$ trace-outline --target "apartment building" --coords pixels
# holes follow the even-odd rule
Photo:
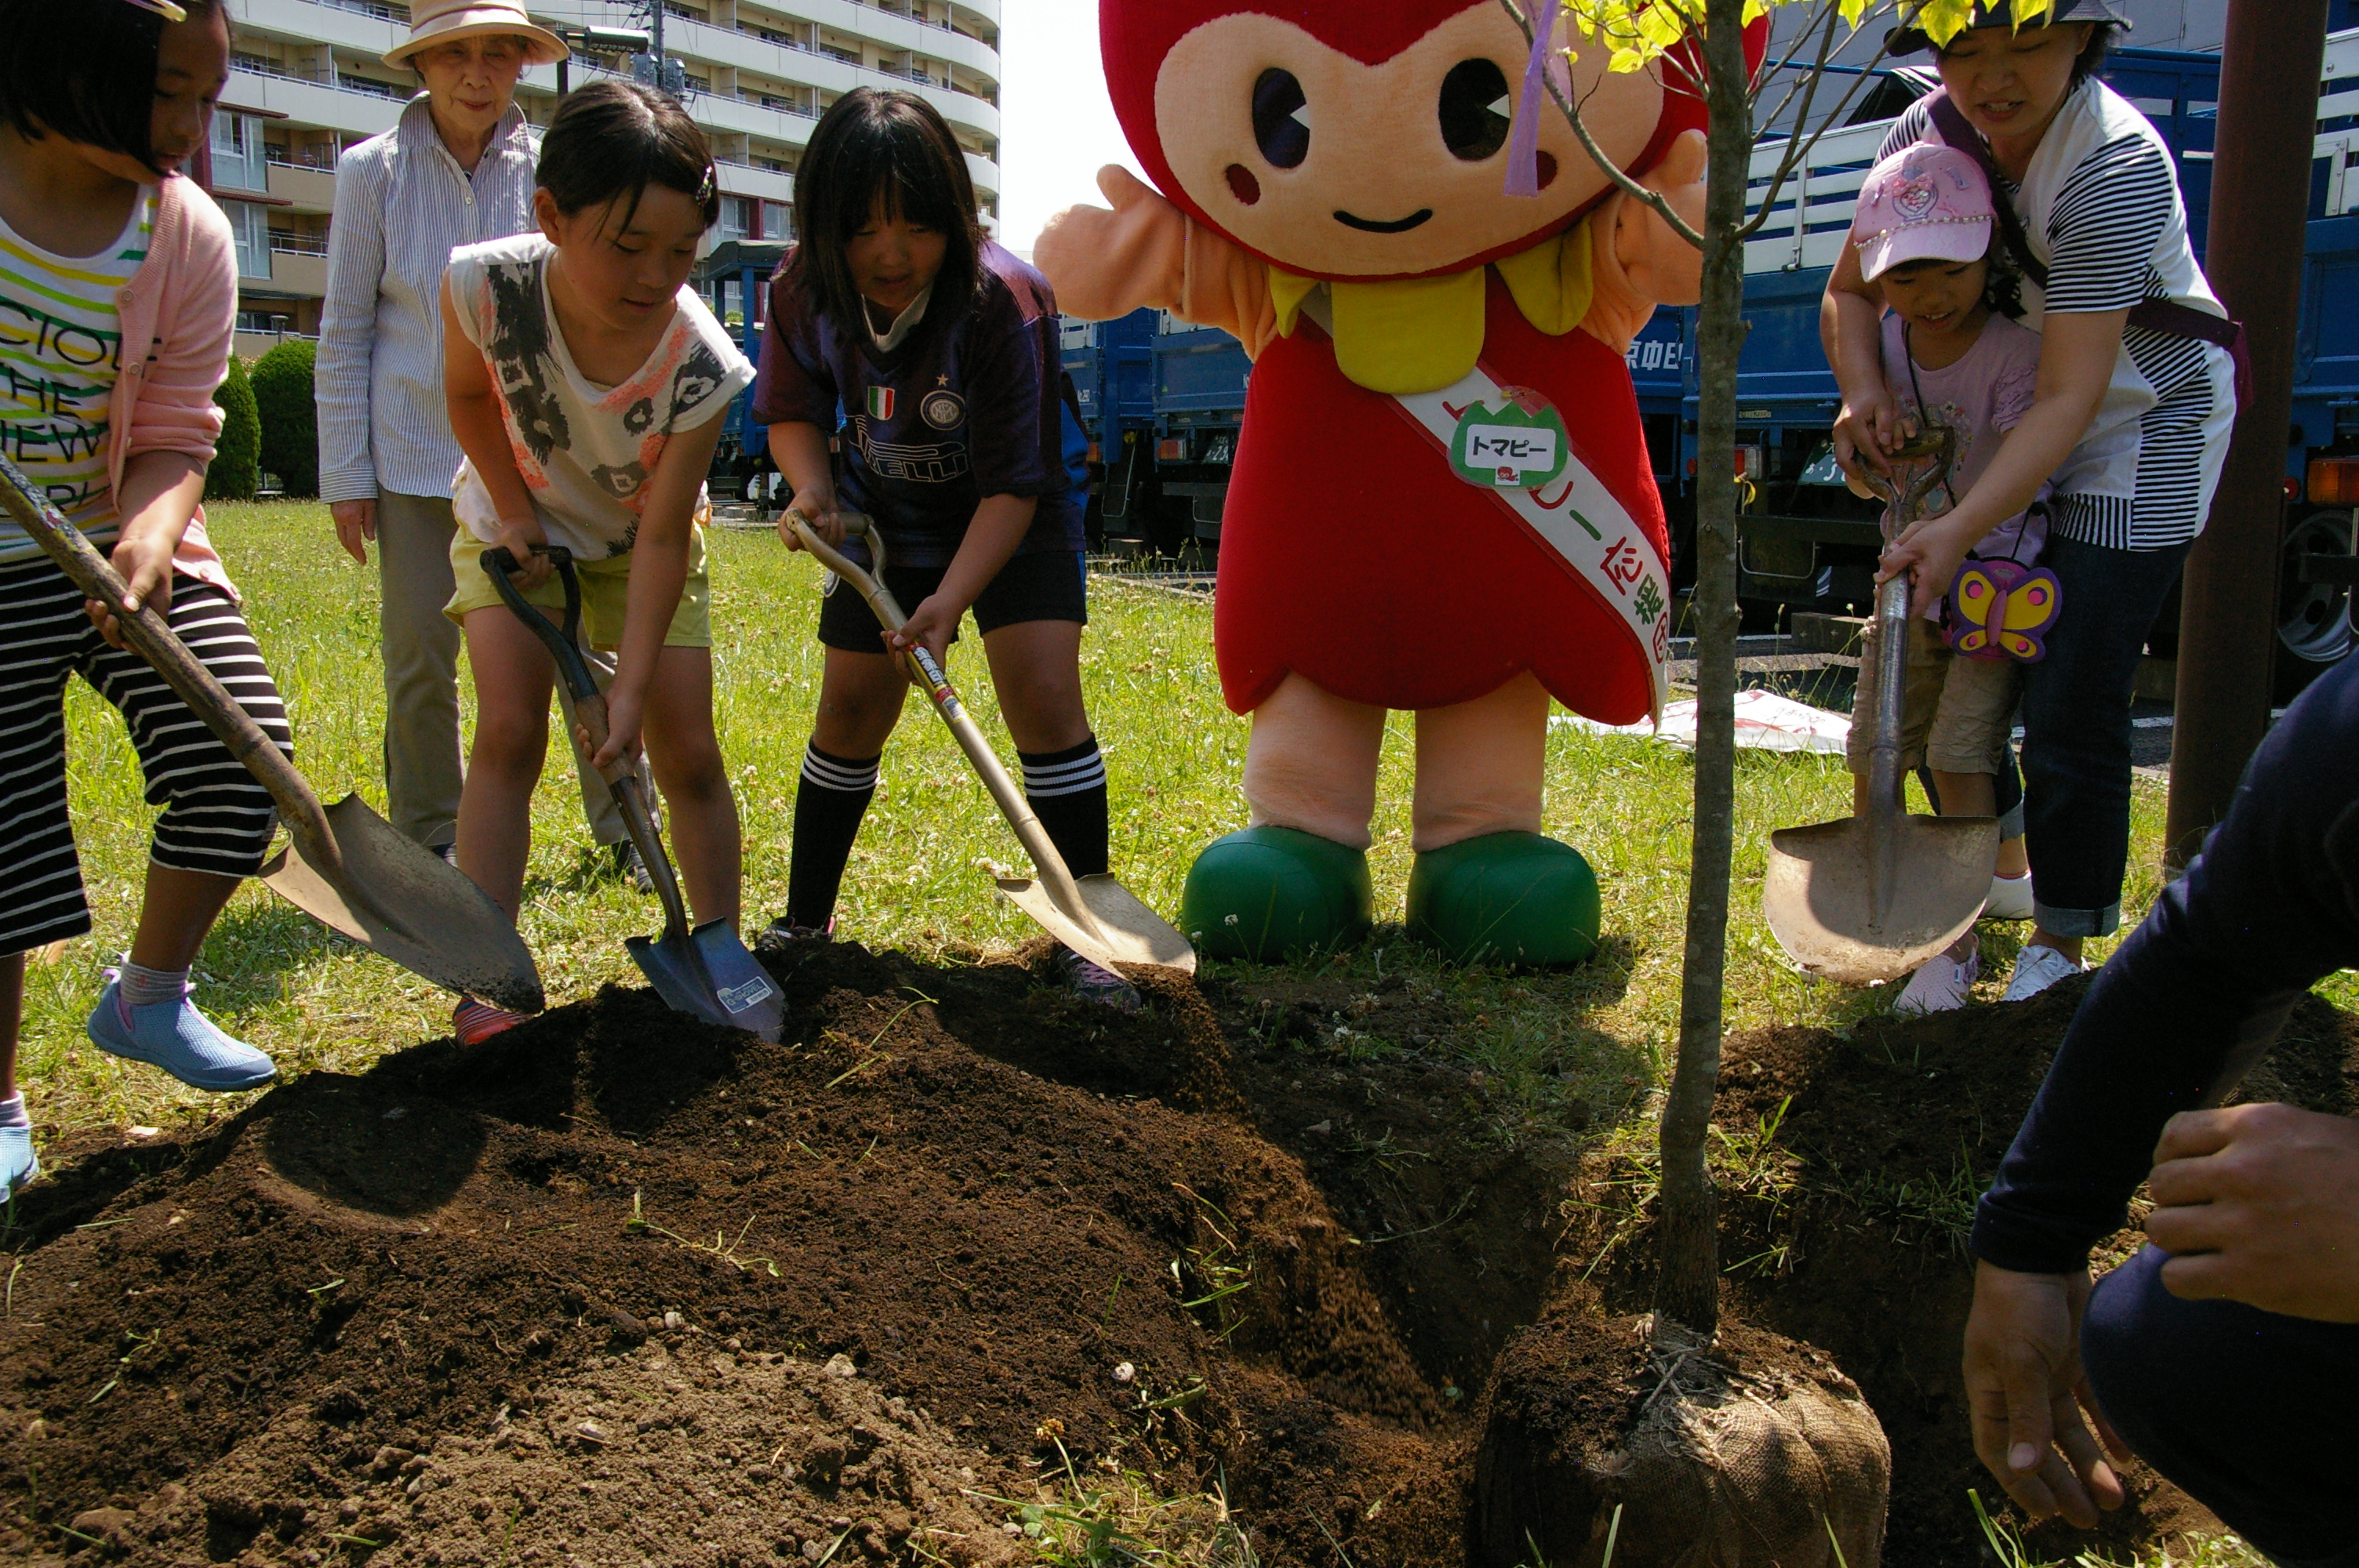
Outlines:
[[[962,144],[988,221],[996,214],[999,178],[999,0],[663,0],[666,52],[685,67],[688,110],[712,139],[720,166],[723,213],[712,243],[779,241],[793,237],[793,175],[818,116],[842,94],[864,84],[918,92],[940,111]],[[417,85],[408,72],[383,66],[380,56],[408,34],[408,6],[377,0],[228,0],[236,32],[232,76],[213,124],[210,185],[236,231],[241,279],[238,352],[251,357],[284,336],[318,332],[336,158],[344,148],[392,128]],[[531,0],[533,18],[556,29],[647,27],[652,0]],[[560,67],[534,67],[520,84],[517,103],[534,123],[547,124],[558,103]],[[574,86],[621,67],[619,59],[577,54],[563,70]]]

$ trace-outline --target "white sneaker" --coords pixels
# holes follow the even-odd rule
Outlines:
[[[2027,920],[2034,917],[2031,874],[2026,871],[2021,877],[2011,878],[1995,874],[1982,918],[2003,920]]]
[[[2082,972],[2082,966],[2053,948],[2041,944],[2027,945],[2019,953],[2006,990],[2002,1000],[2010,1002],[2027,1000],[2064,979]]]
[[[1894,1013],[1913,1016],[1962,1009],[1971,999],[1971,988],[1979,975],[1979,951],[1962,962],[1951,959],[1946,954],[1938,955],[1918,969],[1893,1005]]]

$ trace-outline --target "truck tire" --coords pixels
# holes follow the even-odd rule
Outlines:
[[[2354,644],[2352,589],[2345,584],[2301,582],[2300,568],[2304,556],[2350,557],[2354,542],[2354,514],[2320,511],[2292,523],[2285,535],[2279,582],[2277,641],[2273,694],[2279,706],[2291,700],[2321,675],[2352,654]]]

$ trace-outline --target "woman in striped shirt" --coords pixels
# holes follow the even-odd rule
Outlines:
[[[2234,330],[2196,263],[2169,151],[2151,123],[2094,76],[2122,16],[2114,0],[2055,0],[2050,25],[2014,29],[2006,0],[1977,6],[1969,27],[1938,51],[1943,86],[1905,113],[1886,142],[1884,157],[1919,141],[1942,141],[1982,160],[1994,176],[2006,248],[2024,275],[2025,325],[2043,334],[2038,399],[1962,505],[1909,531],[1886,554],[1885,573],[1913,570],[1919,611],[1940,602],[1972,546],[2053,481],[2055,499],[2045,565],[2062,583],[2062,610],[2043,661],[2026,666],[2026,838],[2033,870],[2035,933],[2019,956],[2006,998],[2026,999],[2079,969],[2082,941],[2118,928],[2131,801],[2130,700],[2147,634],[2205,520],[2223,464],[2236,406]],[[1836,446],[1880,468],[1901,423],[1879,360],[1880,295],[1846,252],[1829,284],[1822,325],[1846,401]],[[1893,38],[1896,51],[1932,47],[1923,34],[1906,29]]]
[[[163,0],[0,1],[0,443],[38,490],[112,557],[135,608],[153,609],[277,744],[291,751],[284,708],[201,524],[199,503],[222,416],[212,397],[226,369],[237,292],[234,251],[226,218],[178,168],[201,144],[230,58],[223,0],[179,0],[168,23]],[[8,867],[0,912],[0,1197],[38,1173],[27,1116],[14,1079],[26,954],[92,930],[69,809],[64,691],[77,674],[124,713],[158,820],[136,935],[86,1023],[90,1038],[108,1054],[160,1066],[195,1087],[216,1091],[256,1087],[275,1076],[269,1057],[219,1030],[189,1001],[191,961],[242,878],[257,871],[277,825],[269,795],[141,657],[123,648],[112,607],[92,604],[24,531],[0,524],[0,861]]]
[[[456,675],[461,636],[444,612],[456,589],[449,553],[456,530],[451,493],[462,455],[449,425],[442,380],[440,281],[455,247],[530,232],[538,135],[513,103],[516,82],[527,66],[564,58],[564,45],[509,0],[422,0],[412,7],[413,35],[385,59],[414,69],[424,86],[393,131],[354,146],[339,159],[316,377],[322,498],[330,503],[342,546],[364,567],[370,541],[378,546],[388,818],[408,836],[447,853],[451,849],[463,780]],[[642,875],[607,787],[587,769],[578,770],[593,837],[614,855],[616,870]],[[611,660],[592,654],[603,677],[612,676]]]

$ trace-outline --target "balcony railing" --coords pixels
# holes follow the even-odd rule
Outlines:
[[[257,56],[239,54],[233,58],[233,69],[248,74],[299,82],[393,101],[407,102],[417,94],[414,87],[387,83],[363,77],[345,76],[341,73],[291,70]]]
[[[269,234],[270,250],[275,253],[323,257],[328,254],[328,238],[323,234],[313,234],[272,229]]]
[[[323,146],[306,147],[299,152],[291,152],[273,146],[266,156],[270,166],[329,172],[333,172],[339,156],[334,149]]]
[[[412,20],[410,7],[407,5],[385,3],[380,0],[312,0],[313,3],[408,27]]]
[[[756,38],[783,49],[827,59],[861,73],[883,77],[895,82],[910,81],[954,92],[989,103],[996,103],[986,94],[958,83],[947,70],[938,78],[921,71],[864,65],[859,58],[837,48],[825,45],[815,46],[740,20],[735,28],[741,35]],[[923,25],[942,28],[944,25],[928,22]]]

